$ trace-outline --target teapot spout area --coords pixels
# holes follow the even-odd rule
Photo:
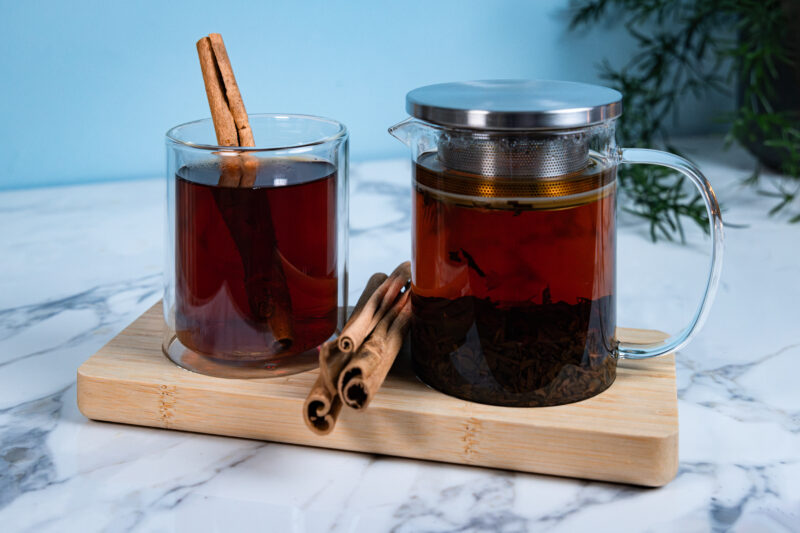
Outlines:
[[[437,150],[441,130],[435,126],[415,118],[409,118],[389,128],[389,133],[410,148],[412,158],[416,158],[422,154]]]
[[[414,138],[416,122],[413,118],[409,118],[392,126],[388,130],[389,134],[390,134],[407,146],[411,148]]]

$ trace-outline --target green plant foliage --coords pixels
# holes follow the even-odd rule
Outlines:
[[[622,145],[643,147],[664,146],[671,150],[667,128],[670,119],[676,116],[681,101],[689,94],[701,99],[716,93],[730,93],[730,88],[741,81],[743,90],[738,109],[725,119],[730,125],[729,140],[760,142],[781,151],[784,174],[794,179],[774,181],[766,191],[760,183],[758,168],[749,182],[760,187],[760,194],[775,197],[778,201],[770,215],[791,206],[800,193],[800,122],[796,113],[773,110],[774,87],[781,68],[796,68],[797,59],[787,42],[787,20],[793,12],[793,0],[573,0],[570,27],[576,29],[607,19],[619,20],[636,42],[638,52],[619,70],[605,62],[601,65],[601,76],[625,95],[626,112],[620,120],[618,130]],[[671,171],[656,167],[639,165],[619,168],[620,184],[629,201],[626,210],[649,221],[651,238],[685,239],[680,219],[687,217],[707,231],[707,217],[700,196],[686,192],[683,178]],[[800,223],[799,215],[790,219]]]

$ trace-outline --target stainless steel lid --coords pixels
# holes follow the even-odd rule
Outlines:
[[[526,131],[577,128],[594,125],[618,117],[622,110],[622,95],[618,91],[597,85],[573,82],[541,80],[488,80],[437,84],[414,89],[406,95],[406,112],[419,119],[447,127],[486,130]]]

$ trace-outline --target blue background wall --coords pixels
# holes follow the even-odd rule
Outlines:
[[[172,125],[209,115],[194,44],[199,37],[216,30],[224,36],[249,112],[295,112],[325,115],[345,122],[351,130],[351,159],[405,155],[403,147],[386,133],[386,127],[404,118],[404,95],[410,89],[435,82],[493,78],[552,78],[597,82],[595,65],[605,56],[618,65],[632,53],[630,40],[617,28],[602,27],[589,32],[568,32],[567,0],[409,0],[390,2],[358,0],[273,2],[209,1],[0,1],[0,188],[159,176],[164,164],[163,133]],[[717,110],[690,104],[680,125],[687,132],[707,131]]]

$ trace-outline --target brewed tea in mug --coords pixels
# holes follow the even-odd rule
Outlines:
[[[221,170],[218,164],[188,165],[178,170],[176,177],[175,328],[177,339],[187,348],[214,358],[236,362],[273,360],[279,357],[289,357],[317,347],[335,333],[338,313],[336,223],[336,169],[331,163],[311,160],[272,160],[261,162],[253,185],[249,187],[219,187],[218,182]]]

